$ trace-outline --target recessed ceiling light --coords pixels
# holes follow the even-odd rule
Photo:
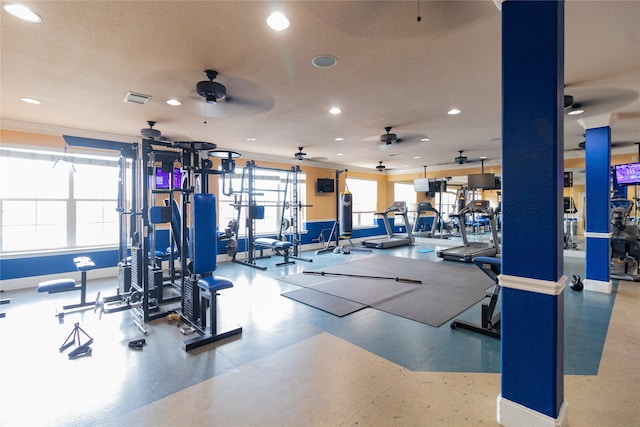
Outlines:
[[[335,155],[339,156],[343,156],[343,153],[338,153]]]
[[[422,157],[418,155],[417,156],[413,156],[414,159],[419,159]]]
[[[256,141],[256,138],[252,138],[250,137],[245,139],[247,140],[245,141],[252,142]]]
[[[24,97],[22,98],[20,98],[20,100],[26,103],[37,105],[41,104],[41,101],[40,101],[36,99]]]
[[[334,107],[329,110],[329,111],[331,114],[336,115],[341,114],[342,110],[341,109],[337,107]]]
[[[335,139],[334,137],[334,140],[339,142],[340,141],[344,141],[344,138],[340,137],[336,137]]]
[[[432,139],[428,137],[424,137],[426,138],[421,138],[420,141],[423,142],[429,141]]]
[[[452,115],[457,115],[461,113],[461,110],[460,110],[456,108],[453,108],[447,112],[449,113],[447,114]]]
[[[273,12],[267,19],[268,24],[273,30],[277,31],[281,31],[289,27],[289,21],[283,13],[279,12]]]
[[[169,105],[174,106],[178,106],[182,105],[182,102],[177,99],[169,99],[165,102]]]
[[[320,68],[329,68],[334,66],[337,62],[337,58],[331,55],[320,55],[318,56],[317,56],[312,59],[312,63],[315,67]]]
[[[28,22],[37,23],[41,22],[41,17],[37,14],[25,6],[21,5],[11,4],[7,4],[3,6],[3,7],[8,13],[18,18]]]
[[[479,157],[482,161],[483,160],[487,159],[487,156],[481,156]]]
[[[584,110],[579,108],[575,108],[571,110],[567,113],[567,114],[571,116],[575,115],[579,115],[585,112],[584,111]]]

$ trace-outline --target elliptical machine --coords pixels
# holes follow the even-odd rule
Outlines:
[[[640,260],[640,232],[635,224],[629,224],[629,216],[633,206],[633,201],[625,199],[611,199],[611,222],[612,226],[611,249],[611,278],[633,281],[640,281],[640,276],[638,273],[638,260]]]

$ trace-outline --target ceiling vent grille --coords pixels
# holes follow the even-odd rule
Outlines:
[[[133,92],[129,91],[125,97],[124,101],[127,102],[145,105],[149,102],[152,97],[151,96]]]

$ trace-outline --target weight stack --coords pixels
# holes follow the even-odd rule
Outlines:
[[[199,292],[197,282],[188,277],[184,278],[184,285],[182,295],[182,313],[186,318],[192,322],[197,323],[199,318]]]
[[[123,262],[119,262],[118,265],[118,288],[121,293],[126,293],[130,291],[132,280],[131,274],[132,270],[131,265]]]
[[[142,274],[143,260],[142,256],[143,254],[141,249],[136,247],[132,247],[131,250],[132,255],[131,260],[131,284],[136,290],[141,291],[142,289]]]
[[[149,293],[152,299],[158,303],[162,302],[163,282],[163,274],[162,269],[149,266],[148,273]]]

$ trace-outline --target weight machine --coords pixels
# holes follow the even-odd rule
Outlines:
[[[275,264],[279,266],[293,263],[292,258],[312,263],[312,260],[300,257],[300,249],[301,241],[299,212],[303,208],[312,205],[302,205],[299,200],[298,189],[298,177],[300,170],[298,165],[288,170],[256,166],[255,161],[249,161],[243,170],[241,181],[241,189],[235,192],[232,188],[224,194],[235,196],[232,205],[237,211],[236,223],[240,225],[243,209],[246,210],[245,224],[247,240],[247,249],[244,259],[237,259],[237,244],[233,245],[234,251],[228,254],[232,257],[232,261],[244,265],[263,270],[267,268],[256,263],[257,259],[269,257],[264,255],[264,250],[268,249],[285,258],[284,262]],[[265,192],[276,192],[282,195],[281,202],[267,207],[280,208],[279,217],[280,226],[276,239],[270,238],[257,238],[256,227],[256,220],[264,219],[266,205],[258,203],[258,196],[264,195]],[[284,188],[256,188],[256,174],[258,170],[282,173],[286,173]],[[292,202],[286,201],[290,185],[292,189]],[[291,209],[291,216],[289,220],[286,215],[286,209]],[[261,252],[259,256],[255,256],[257,251]],[[293,230],[289,233],[285,233],[289,229]],[[247,196],[246,203],[243,197]]]

